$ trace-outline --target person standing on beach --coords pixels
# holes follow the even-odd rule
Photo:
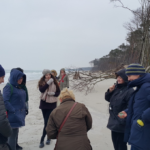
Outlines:
[[[8,119],[11,126],[13,130],[12,134],[11,135],[8,139],[8,143],[10,146],[12,150],[17,150],[16,147],[18,135],[19,128],[25,126],[25,120],[27,107],[26,106],[26,92],[22,89],[20,87],[21,83],[22,84],[24,76],[26,76],[20,71],[15,69],[11,71],[10,76],[10,83],[9,83],[4,87],[3,92],[4,101],[6,109],[8,113]]]
[[[10,137],[12,133],[12,131],[11,127],[7,118],[6,111],[3,99],[1,92],[0,90],[0,150],[10,150],[10,149],[7,143],[8,137]],[[0,66],[0,84],[4,82],[5,72],[5,71],[1,65]]]
[[[57,143],[55,147],[55,150],[92,150],[92,148],[90,142],[88,138],[87,133],[92,127],[92,118],[90,113],[84,104],[78,103],[75,101],[75,97],[74,93],[66,88],[61,91],[59,98],[59,99],[61,103],[50,115],[46,130],[47,132],[48,137],[52,139],[57,139]],[[69,116],[67,120],[66,116]],[[73,110],[72,111],[72,112],[69,111]]]
[[[138,64],[132,64],[128,66],[126,70],[126,74],[128,77],[128,79],[130,82],[128,86],[129,88],[136,87],[136,89],[131,98],[130,99],[128,109],[125,109],[127,110],[120,112],[124,115],[118,116],[121,118],[126,118],[126,124],[125,137],[125,141],[129,143],[131,146],[131,150],[150,150],[150,74],[148,73],[146,73],[145,69],[142,65]]]
[[[58,79],[56,70],[51,70],[52,75],[56,78],[57,81],[59,78]]]
[[[61,92],[64,88],[69,88],[69,78],[67,74],[66,73],[65,69],[64,68],[60,70],[59,83],[60,88]]]
[[[57,81],[56,80],[56,79],[52,74],[50,70],[45,70],[47,69],[43,70],[43,75],[38,84],[39,91],[41,92],[41,98],[40,107],[39,107],[42,111],[44,121],[44,125],[43,132],[40,143],[39,148],[43,148],[44,146],[44,140],[47,133],[46,132],[46,128],[49,117],[52,111],[56,108],[57,104],[57,97],[59,96],[60,92],[59,86]],[[47,140],[46,144],[49,145],[50,143],[50,139],[47,138]]]
[[[127,108],[128,104],[128,102],[132,93],[134,92],[133,88],[129,88],[129,90],[127,86],[128,82],[128,79],[125,73],[125,69],[123,69],[116,73],[117,82],[116,86],[115,84],[111,87],[108,90],[105,94],[105,98],[109,103],[109,112],[110,114],[108,123],[107,128],[109,128],[111,131],[112,140],[114,147],[115,150],[127,150],[127,142],[124,142],[125,122],[126,123],[125,119],[121,119],[118,117],[118,113]]]
[[[29,108],[28,101],[29,100],[28,91],[26,85],[26,75],[23,76],[23,80],[21,84],[21,85],[18,86],[26,92],[26,103],[27,109],[26,110],[26,114],[27,116],[29,112]],[[16,145],[16,150],[22,150],[23,149],[18,143],[18,138],[17,136]],[[21,71],[23,74],[24,72],[25,71],[21,68],[15,68],[11,70],[11,71],[15,69]],[[18,131],[19,132],[19,128]],[[19,133],[17,134],[19,135]]]

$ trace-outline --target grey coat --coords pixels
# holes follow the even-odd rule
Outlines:
[[[12,130],[6,115],[6,110],[4,104],[3,98],[0,90],[0,144],[5,144],[7,142],[7,138],[11,135],[12,131]]]
[[[69,79],[68,75],[66,75],[63,80],[65,82],[60,82],[60,88],[61,92],[64,88],[69,88]],[[61,78],[61,75],[59,80],[61,80],[62,76]]]

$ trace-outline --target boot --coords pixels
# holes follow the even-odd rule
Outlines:
[[[16,145],[16,150],[22,150],[23,148],[17,144]]]
[[[46,142],[46,145],[50,145],[51,140],[49,138]]]
[[[44,142],[41,142],[39,146],[39,148],[43,148],[44,146]]]

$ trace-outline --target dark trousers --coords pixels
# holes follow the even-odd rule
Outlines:
[[[138,149],[133,146],[131,146],[131,150],[140,150]]]
[[[121,133],[112,131],[111,135],[112,133],[112,139],[114,147],[115,150],[127,150],[127,144],[128,143],[124,142],[124,133]]]
[[[16,150],[16,146],[18,135],[18,130],[20,129],[17,128],[15,129],[13,129],[13,131],[11,135],[8,139],[8,143],[10,146],[12,150]]]
[[[41,138],[41,142],[45,142],[44,141],[46,134],[47,136],[46,129],[49,118],[50,115],[53,110],[54,109],[42,109],[43,118],[44,120],[44,124],[43,133]]]
[[[6,143],[7,144],[0,144],[0,150],[11,150],[10,146]]]

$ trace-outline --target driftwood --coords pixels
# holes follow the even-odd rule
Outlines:
[[[97,83],[107,79],[116,78],[116,77],[115,73],[120,70],[126,67],[127,66],[123,64],[118,67],[114,69],[104,72],[98,71],[96,74],[94,71],[94,73],[82,70],[78,71],[74,71],[70,69],[70,71],[68,68],[69,73],[68,74],[70,78],[71,84],[72,85],[70,85],[73,90],[81,92],[85,92],[87,94],[91,92],[94,88],[94,87]]]

